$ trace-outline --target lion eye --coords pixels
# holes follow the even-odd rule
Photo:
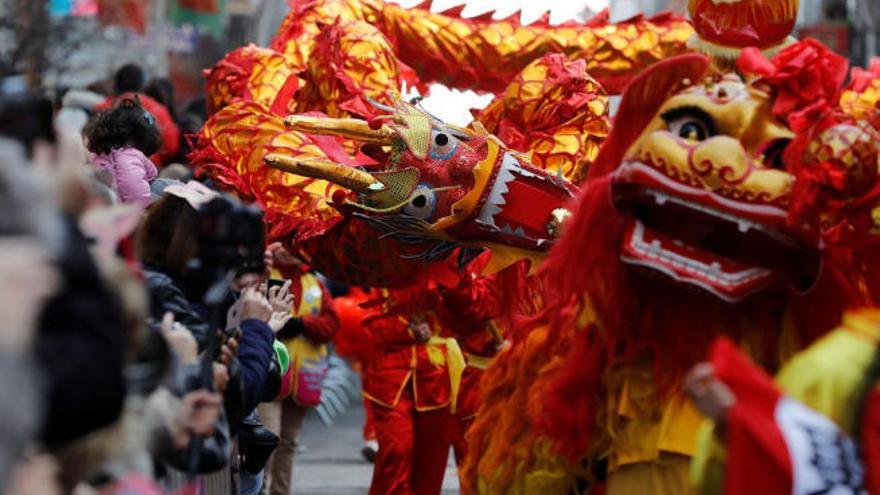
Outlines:
[[[717,128],[714,119],[705,111],[697,107],[686,106],[670,110],[662,114],[662,118],[666,121],[667,129],[672,133],[682,138],[692,141],[702,141],[718,134]]]
[[[705,125],[699,120],[684,118],[669,124],[669,131],[681,137],[693,141],[704,141],[708,136],[708,131]]]

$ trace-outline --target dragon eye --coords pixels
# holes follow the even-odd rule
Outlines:
[[[672,133],[678,136],[691,141],[702,141],[717,134],[717,131],[715,123],[711,116],[700,108],[687,106],[675,109],[665,112],[661,117],[666,121],[668,130]]]
[[[442,130],[434,129],[432,132],[431,140],[429,150],[429,155],[436,160],[445,160],[450,158],[454,155],[458,145],[458,140],[450,134]]]
[[[428,219],[433,213],[436,202],[436,195],[432,188],[425,185],[419,185],[410,198],[408,203],[403,208],[403,213],[421,219]]]

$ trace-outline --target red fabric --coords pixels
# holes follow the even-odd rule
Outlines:
[[[460,469],[466,462],[469,450],[466,435],[474,420],[474,416],[466,417],[459,416],[453,424],[450,431],[451,435],[451,442],[456,464]]]
[[[880,389],[874,387],[869,394],[863,406],[861,428],[861,447],[862,459],[865,470],[865,486],[869,494],[880,494]]]
[[[456,415],[463,421],[470,423],[482,404],[481,387],[481,381],[486,371],[480,369],[468,366],[463,372],[460,384]],[[465,432],[462,428],[461,435]]]
[[[406,388],[413,388],[415,407],[421,410],[445,406],[450,401],[450,381],[446,365],[435,366],[430,360],[425,346],[416,343],[408,327],[408,317],[403,317],[394,312],[369,318],[365,324],[365,329],[382,349],[377,357],[365,370],[364,391],[367,396],[385,408],[396,405],[399,392],[411,378],[411,387],[407,384]],[[436,327],[436,319],[431,323]]]
[[[362,433],[362,437],[364,441],[376,440],[377,438],[374,415],[374,409],[373,402],[368,399],[364,398],[362,400],[365,413],[365,419]]]
[[[715,0],[690,0],[689,10],[694,28],[700,38],[725,47],[738,48],[756,46],[762,48],[768,48],[783,42],[794,29],[797,11],[797,1],[792,8],[788,0],[739,0],[732,2],[726,2]]]
[[[453,424],[453,418],[446,408],[423,412],[417,411],[411,387],[407,386],[396,406],[392,408],[373,407],[375,425],[379,449],[375,462],[369,495],[434,495],[440,493],[449,450],[448,434]]]
[[[377,355],[378,350],[375,344],[363,329],[363,323],[369,312],[360,305],[369,299],[369,294],[358,288],[351,288],[349,294],[333,299],[334,308],[340,323],[338,331],[334,340],[334,348],[337,354],[343,357],[354,360],[363,365],[368,365]]]
[[[874,57],[871,60],[867,69],[859,67],[853,67],[851,73],[850,82],[846,89],[861,93],[863,92],[871,86],[874,80],[880,78],[880,57]]]
[[[847,60],[813,39],[805,39],[786,48],[769,61],[757,48],[752,47],[744,49],[739,60],[739,68],[747,73],[759,75],[777,91],[772,112],[779,118],[787,121],[792,130],[798,132],[810,126],[819,117],[832,107],[837,106],[843,82],[846,78],[848,65]]]
[[[733,342],[726,338],[718,338],[710,350],[710,359],[718,378],[730,387],[737,399],[729,415],[727,427],[727,438],[728,454],[724,479],[726,493],[747,493],[753,495],[773,495],[792,492],[792,467],[785,440],[775,421],[775,409],[782,394],[769,377],[738,350]]]
[[[487,326],[490,321],[502,315],[497,276],[483,276],[482,273],[491,258],[491,253],[487,251],[467,265],[460,276],[458,284],[451,288],[441,288],[443,305],[439,305],[438,313],[441,323],[447,331],[456,337],[463,351],[485,356],[495,355],[497,344]]]
[[[153,162],[160,166],[168,164],[173,157],[176,156],[180,149],[180,131],[167,108],[156,100],[142,93],[127,93],[115,97],[111,97],[107,99],[97,107],[97,110],[103,110],[111,107],[118,99],[136,96],[139,100],[142,106],[154,116],[159,127],[161,135],[162,146],[157,153],[150,157]]]
[[[270,108],[270,112],[283,117],[290,113],[288,109],[291,102],[299,89],[299,79],[295,76],[290,76],[276,96]]]

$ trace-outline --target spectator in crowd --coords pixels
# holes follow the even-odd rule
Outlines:
[[[151,197],[149,183],[156,178],[158,172],[156,166],[148,157],[158,150],[160,135],[155,119],[151,113],[145,110],[136,97],[120,99],[110,108],[99,113],[91,119],[84,129],[84,136],[87,148],[94,154],[93,161],[98,168],[109,173],[112,187],[122,201],[128,203],[149,204]]]
[[[33,441],[45,412],[44,395],[46,391],[40,378],[40,366],[34,355],[33,340],[38,328],[38,317],[47,299],[58,287],[58,272],[51,260],[60,240],[61,226],[52,207],[52,199],[38,184],[35,176],[26,165],[23,148],[13,141],[0,138],[0,289],[3,295],[0,314],[0,413],[4,417],[0,430],[0,492],[8,491],[13,469],[21,460],[25,448]],[[43,466],[27,466],[23,462],[19,469],[30,471],[29,477],[54,470]]]
[[[154,116],[161,135],[161,145],[158,151],[151,157],[154,162],[160,166],[170,163],[177,155],[180,149],[180,131],[168,108],[164,105],[144,93],[144,74],[142,69],[134,64],[127,64],[118,69],[114,77],[114,96],[106,99],[98,109],[105,109],[111,107],[117,100],[137,95],[143,107]]]
[[[126,64],[118,69],[114,76],[114,94],[118,96],[128,93],[140,93],[143,88],[145,80],[145,76],[142,68],[135,64]]]
[[[152,98],[167,108],[170,115],[176,124],[180,124],[176,109],[174,85],[170,79],[163,77],[157,77],[150,80],[145,87],[143,93]]]
[[[79,132],[79,127],[97,99],[92,94],[72,102],[67,118],[51,120],[51,104],[46,98],[7,98],[0,93],[0,116],[18,125],[0,125],[0,134],[18,140],[0,142],[0,263],[0,285],[5,286],[0,337],[0,398],[5,420],[0,432],[0,494],[114,493],[159,494],[161,472],[212,472],[229,464],[231,440],[244,414],[253,413],[258,403],[277,398],[281,385],[281,362],[286,369],[287,349],[274,339],[283,329],[323,343],[333,331],[312,331],[302,322],[310,316],[316,293],[302,285],[303,270],[292,272],[293,283],[267,290],[263,273],[246,273],[233,281],[230,298],[218,306],[228,318],[216,318],[206,305],[206,286],[192,266],[204,264],[199,208],[219,194],[198,183],[164,179],[163,187],[150,188],[156,169],[147,156],[158,147],[160,133],[140,93],[144,75],[135,66],[120,71],[114,81],[118,95]],[[263,448],[257,467],[259,471],[275,443],[258,444],[256,451]],[[287,289],[299,281],[302,286],[292,296]],[[83,143],[96,155],[90,165]],[[71,92],[59,97],[62,111]],[[307,314],[293,314],[294,301]],[[258,236],[256,259],[264,245]],[[276,258],[266,254],[268,266]]]
[[[56,131],[61,132],[80,133],[96,110],[96,108],[106,99],[103,95],[84,89],[69,89],[63,93],[60,98],[60,104],[56,110],[55,121]]]

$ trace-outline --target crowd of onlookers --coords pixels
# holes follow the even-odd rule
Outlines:
[[[270,471],[289,478],[295,435],[303,419],[271,402],[290,393],[291,353],[276,337],[318,346],[332,338],[337,326],[331,303],[303,310],[304,290],[313,300],[315,284],[326,303],[328,292],[297,258],[278,244],[264,245],[259,211],[194,179],[187,164],[188,138],[207,119],[203,98],[182,107],[175,104],[173,85],[166,79],[145,80],[142,69],[130,64],[118,70],[106,95],[100,84],[56,93],[53,98],[23,90],[0,94],[0,376],[0,435],[0,494],[120,493],[198,493],[206,475],[236,478],[241,494],[265,491],[263,470],[277,444],[290,451]],[[216,232],[218,216],[234,215],[237,232]],[[266,430],[256,409],[260,411],[274,423]]]

